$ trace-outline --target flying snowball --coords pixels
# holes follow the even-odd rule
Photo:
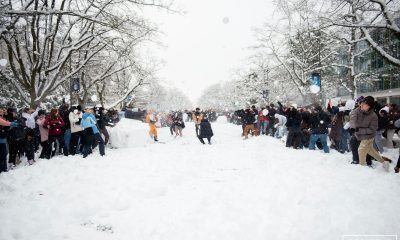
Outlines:
[[[319,91],[320,93],[320,87],[316,85],[311,85],[310,88],[310,92],[314,94],[318,93]]]
[[[7,64],[7,60],[5,59],[0,59],[0,66],[5,67]]]
[[[228,17],[224,17],[222,21],[224,25],[225,24],[228,24],[230,20]]]
[[[91,98],[92,101],[95,102],[97,101],[97,95],[92,95]]]

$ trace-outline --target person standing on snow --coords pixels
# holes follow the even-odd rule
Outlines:
[[[321,106],[315,106],[315,112],[312,113],[311,118],[310,125],[311,123],[311,134],[309,142],[309,149],[311,150],[315,150],[315,145],[319,139],[323,147],[325,153],[329,153],[329,147],[327,143],[328,127],[331,122],[331,120],[327,113],[323,111]]]
[[[18,123],[14,122],[10,122],[4,119],[5,109],[1,108],[0,109],[0,173],[2,172],[6,172],[8,171],[7,164],[7,132],[9,127],[14,128],[18,126]]]
[[[146,117],[146,123],[148,123],[150,128],[149,133],[150,137],[154,139],[155,142],[158,142],[158,138],[156,126],[155,125],[158,120],[158,118],[154,110],[150,109],[147,114]]]
[[[196,131],[196,135],[198,138],[199,134],[199,128],[201,121],[202,120],[204,115],[200,112],[200,108],[196,107],[198,108],[196,108],[194,113],[192,113],[192,119],[195,124]]]
[[[388,172],[389,165],[376,150],[373,145],[374,140],[376,132],[378,128],[378,115],[374,112],[375,100],[372,96],[366,96],[362,101],[359,107],[353,110],[350,114],[350,129],[355,132],[355,136],[360,142],[358,149],[359,165],[366,165],[367,154],[371,155],[375,159],[382,163],[383,168]]]
[[[176,135],[182,137],[182,131],[185,127],[185,124],[182,117],[182,113],[180,112],[176,112],[173,117],[173,121],[174,131]]]
[[[99,151],[101,156],[105,156],[105,152],[104,141],[101,136],[99,130],[96,125],[96,118],[94,114],[94,109],[89,107],[86,107],[85,112],[82,117],[81,123],[81,127],[84,129],[83,146],[83,157],[85,158],[92,152],[92,148],[94,141],[98,141],[99,145]]]
[[[204,144],[205,144],[203,138],[207,138],[209,144],[211,145],[211,138],[213,135],[213,133],[210,122],[208,120],[207,115],[203,116],[203,117],[199,126],[199,135],[198,137],[201,143]]]

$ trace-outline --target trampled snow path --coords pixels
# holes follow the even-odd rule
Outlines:
[[[213,145],[201,145],[194,135],[194,126],[188,122],[183,138],[174,139],[169,134],[169,129],[159,129],[160,137],[167,144],[155,144],[148,140],[146,125],[125,119],[112,133],[114,144],[122,146],[118,149],[107,149],[105,158],[101,158],[97,152],[86,159],[79,157],[57,157],[50,160],[40,160],[34,166],[23,166],[0,176],[0,240],[45,240],[71,239],[144,240],[164,239],[179,240],[216,240],[315,239],[342,239],[342,235],[367,234],[400,234],[400,176],[393,173],[393,163],[390,173],[385,173],[378,163],[375,169],[350,165],[351,154],[342,155],[335,152],[327,154],[317,151],[287,149],[279,140],[263,136],[243,141],[240,137],[240,127],[229,124],[212,124],[215,136]],[[397,150],[388,153],[397,158]]]

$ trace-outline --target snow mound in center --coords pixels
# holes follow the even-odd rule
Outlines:
[[[114,127],[109,129],[110,142],[113,147],[122,148],[142,146],[149,138],[148,131],[148,125],[140,121],[124,118]]]

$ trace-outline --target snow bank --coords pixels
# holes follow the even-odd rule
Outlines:
[[[143,146],[149,138],[149,133],[148,135],[149,128],[147,124],[140,121],[131,119],[124,118],[113,128],[108,129],[110,137],[110,142],[113,147],[122,148]]]

